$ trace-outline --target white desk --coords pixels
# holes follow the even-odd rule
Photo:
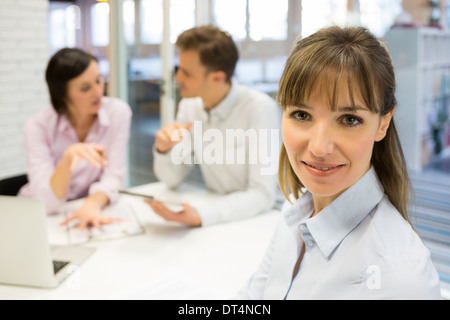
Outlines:
[[[201,228],[191,228],[163,221],[139,198],[131,197],[139,208],[139,218],[145,229],[145,234],[124,238],[86,244],[97,248],[96,252],[72,275],[57,288],[53,290],[0,285],[0,300],[9,299],[137,299],[141,298],[160,299],[227,299],[233,296],[245,283],[259,264],[265,252],[279,216],[277,211],[260,215],[255,218]],[[215,197],[201,189],[181,187],[181,193],[170,192],[164,185],[158,183],[131,189],[135,191],[151,194],[179,197],[184,201],[191,199],[193,203]]]
[[[136,236],[86,244],[97,249],[78,271],[63,282],[58,288],[51,290],[14,286],[0,285],[0,300],[13,299],[168,299],[174,300],[179,299],[187,300],[194,299],[228,299],[241,289],[259,264],[265,252],[280,215],[277,211],[263,214],[254,218],[202,228],[191,228],[166,222],[157,216],[141,199],[127,196],[139,207],[139,218],[145,229],[145,234]],[[132,191],[181,199],[185,201],[190,200],[194,204],[198,201],[206,201],[215,198],[200,188],[182,186],[179,194],[169,190],[161,183],[132,188]],[[450,299],[450,288],[442,286],[443,299]]]

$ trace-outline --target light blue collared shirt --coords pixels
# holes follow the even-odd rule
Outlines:
[[[441,299],[438,275],[432,263],[429,251],[411,226],[400,214],[390,202],[372,167],[360,180],[314,217],[310,218],[314,210],[312,195],[308,191],[290,207],[284,211],[266,254],[259,268],[237,298],[242,299],[435,299]],[[304,243],[306,251],[296,277],[292,279],[293,271]]]

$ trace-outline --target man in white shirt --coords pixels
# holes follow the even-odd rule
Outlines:
[[[184,204],[184,212],[173,212],[161,203],[154,201],[148,201],[154,211],[165,219],[171,221],[176,221],[192,226],[202,226],[249,217],[271,209],[275,203],[277,192],[276,176],[280,143],[281,110],[274,100],[265,94],[240,85],[232,80],[238,57],[238,50],[230,35],[212,26],[205,26],[189,30],[180,35],[176,44],[179,50],[179,67],[174,80],[179,83],[182,100],[179,105],[176,122],[165,126],[157,133],[153,152],[154,158],[154,171],[157,178],[173,188],[179,185],[187,176],[195,164],[199,164],[206,185],[211,191],[224,195],[213,203],[206,206],[192,207],[188,204]]]

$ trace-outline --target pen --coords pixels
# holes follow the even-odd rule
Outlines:
[[[124,190],[119,190],[119,193],[128,195],[140,197],[152,200],[157,201],[164,203],[175,205],[183,205],[182,202],[173,201],[167,200],[159,200],[154,197],[154,196],[137,193],[132,192]]]

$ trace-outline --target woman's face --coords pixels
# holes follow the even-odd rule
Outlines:
[[[296,174],[305,187],[316,197],[321,197],[329,203],[360,179],[370,168],[370,162],[375,141],[380,141],[385,137],[393,112],[383,117],[370,111],[359,94],[354,94],[356,111],[352,111],[352,106],[347,86],[342,86],[338,96],[337,111],[332,111],[329,105],[326,92],[315,89],[304,105],[287,107],[284,112],[282,129],[284,142],[291,165]]]
[[[82,74],[68,82],[67,87],[68,107],[70,112],[85,115],[95,115],[102,106],[101,99],[104,93],[104,81],[99,71],[98,65],[96,61],[92,61],[87,68]]]
[[[215,94],[214,91],[216,89],[215,84],[222,78],[216,76],[224,73],[218,72],[209,72],[206,67],[202,65],[199,52],[195,50],[181,50],[179,53],[179,67],[174,79],[179,85],[180,89],[180,93],[183,98],[201,97],[204,101],[210,101],[209,97]]]

